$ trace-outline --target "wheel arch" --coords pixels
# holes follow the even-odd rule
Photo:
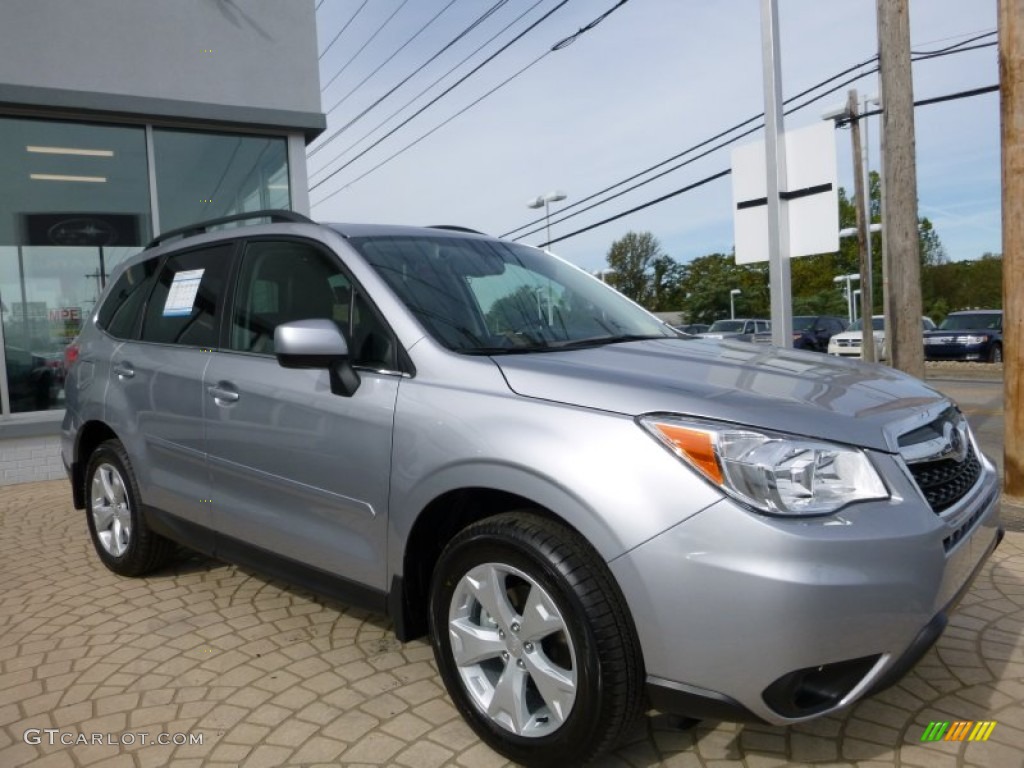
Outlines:
[[[117,434],[105,422],[93,420],[85,423],[79,428],[74,447],[72,459],[71,475],[74,507],[78,509],[85,509],[84,477],[87,465],[90,457],[97,447],[104,442],[111,439],[119,439]]]
[[[433,571],[444,548],[455,535],[472,523],[507,512],[525,510],[559,523],[574,531],[592,547],[602,561],[607,561],[607,553],[566,516],[555,512],[551,505],[512,491],[486,486],[467,486],[446,491],[433,498],[416,517],[410,528],[401,552],[401,573],[393,575],[388,598],[388,610],[394,622],[396,635],[404,641],[424,636],[428,630],[429,596]]]

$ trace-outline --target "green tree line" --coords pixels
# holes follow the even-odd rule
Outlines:
[[[742,291],[736,298],[736,315],[769,317],[768,263],[736,265],[733,254],[711,253],[681,264],[663,251],[658,241],[650,232],[630,232],[613,243],[607,255],[604,279],[627,296],[653,311],[682,311],[688,322],[710,322],[729,315],[731,289]],[[986,253],[978,260],[948,262],[939,235],[927,217],[919,219],[919,242],[922,271],[923,310],[938,323],[949,311],[968,308],[1002,308],[1002,255]],[[834,276],[860,272],[856,238],[843,238],[837,252],[797,258],[790,261],[794,314],[847,315],[847,303],[841,286],[833,282]],[[874,314],[882,313],[882,284],[881,233],[872,233]],[[856,226],[855,201],[839,188],[839,228]],[[877,173],[870,173],[871,222],[880,222],[880,179]]]

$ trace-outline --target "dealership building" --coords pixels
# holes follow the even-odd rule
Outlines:
[[[322,130],[314,0],[174,0],[168,3],[127,0],[8,0],[0,6],[0,346],[0,484],[64,477],[58,449],[63,407],[63,355],[118,262],[139,251],[157,234],[203,219],[268,208],[286,208],[309,214],[305,148]]]

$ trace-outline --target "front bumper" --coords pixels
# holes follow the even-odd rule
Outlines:
[[[929,345],[925,344],[925,360],[975,361],[987,361],[990,350],[989,345]]]
[[[909,476],[894,488],[891,501],[856,504],[828,517],[808,519],[772,518],[751,513],[727,498],[610,563],[631,609],[644,654],[650,699],[656,707],[692,716],[789,724],[833,711],[898,680],[936,640],[945,624],[945,614],[967,587],[1000,538],[998,523],[998,485],[994,470],[987,463],[975,488],[952,509],[938,516],[925,504]],[[885,472],[890,481],[903,473]]]

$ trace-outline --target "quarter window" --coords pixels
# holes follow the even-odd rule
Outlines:
[[[138,329],[141,311],[151,287],[156,270],[157,259],[149,259],[126,269],[111,290],[99,311],[97,322],[98,326],[106,331],[112,336],[119,339],[133,339]]]

